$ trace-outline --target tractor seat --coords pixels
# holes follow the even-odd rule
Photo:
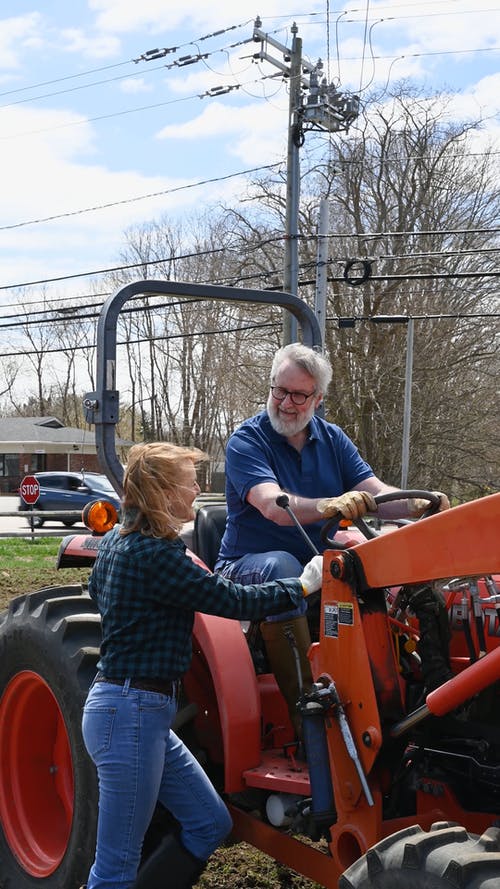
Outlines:
[[[226,524],[227,508],[225,503],[203,505],[197,511],[194,523],[193,542],[194,551],[201,559],[212,572],[216,561]]]

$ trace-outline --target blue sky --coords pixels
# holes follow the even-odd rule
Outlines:
[[[19,296],[7,286],[117,266],[126,228],[166,215],[180,220],[219,201],[235,204],[246,180],[231,174],[286,160],[288,92],[275,66],[251,58],[260,45],[251,41],[256,15],[262,15],[262,30],[284,45],[291,43],[291,25],[295,20],[306,60],[323,59],[325,74],[343,90],[360,94],[407,77],[431,90],[460,90],[452,105],[456,117],[482,116],[488,121],[477,140],[495,139],[500,144],[500,0],[355,0],[345,3],[310,0],[298,6],[287,0],[268,0],[263,4],[217,0],[87,0],[2,1],[0,14],[0,162],[3,175],[0,208],[0,306]],[[81,281],[46,285],[47,296],[89,287]],[[152,61],[140,60],[148,50],[178,48]],[[207,55],[195,64],[179,66],[181,56]],[[215,88],[234,88],[218,98],[204,95]],[[40,286],[25,288],[30,300],[40,293]]]

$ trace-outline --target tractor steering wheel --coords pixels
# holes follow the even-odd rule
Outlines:
[[[439,512],[440,498],[435,493],[430,491],[409,489],[392,491],[384,494],[375,495],[374,499],[377,505],[400,500],[414,498],[421,498],[429,501],[429,507],[420,518],[424,518]],[[335,526],[335,532],[337,529],[340,513],[335,516],[332,516],[326,521],[321,530],[321,540],[323,544],[327,544],[334,547],[338,546],[333,537],[328,536],[331,529]],[[367,539],[372,539],[379,536],[380,532],[368,525],[364,518],[353,520],[353,523]],[[408,523],[404,520],[404,524]]]

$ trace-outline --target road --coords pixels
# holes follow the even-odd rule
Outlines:
[[[3,495],[0,498],[0,538],[11,537],[26,537],[31,535],[26,513],[18,513],[19,497]],[[62,537],[74,533],[90,533],[81,521],[70,527],[66,527],[60,522],[53,520],[47,520],[41,529],[36,529],[33,533],[35,537],[44,537],[51,536]],[[184,527],[181,535],[188,547],[193,545],[193,522],[188,522]],[[6,515],[6,513],[15,513],[15,515]]]
[[[18,512],[19,497],[6,495],[0,497],[0,537],[15,536],[27,536],[31,533],[26,515]],[[54,520],[47,520],[42,528],[34,531],[35,536],[63,536],[77,531],[81,532],[86,530],[84,524],[79,522],[70,528],[65,527],[62,523]],[[15,515],[6,515],[6,513],[15,513]]]

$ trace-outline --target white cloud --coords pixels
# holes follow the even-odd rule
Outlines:
[[[67,53],[79,54],[88,58],[102,59],[117,56],[121,50],[121,44],[118,38],[107,34],[101,34],[95,35],[90,32],[88,33],[79,28],[69,28],[61,30],[62,49]]]
[[[2,109],[3,126],[0,136],[0,157],[2,170],[17,168],[24,169],[26,174],[33,169],[42,170],[45,163],[54,163],[79,153],[87,153],[93,150],[94,133],[87,121],[76,112],[52,109],[46,110],[33,107],[11,107]],[[2,183],[3,189],[10,184],[7,176]]]
[[[181,24],[189,22],[193,27],[213,20],[211,9],[214,5],[204,0],[196,4],[196,11],[191,11],[189,3],[167,3],[162,0],[144,0],[140,3],[129,0],[90,0],[89,7],[97,12],[96,26],[104,31],[127,32],[144,27],[164,30],[178,28]]]
[[[118,32],[128,32],[142,28],[168,31],[183,26],[190,30],[192,37],[205,35],[196,33],[197,29],[219,29],[246,21],[253,22],[259,13],[254,4],[243,0],[236,4],[231,0],[185,0],[181,3],[175,3],[169,0],[143,0],[139,3],[134,0],[89,0],[89,8],[96,13],[96,24],[100,29]],[[289,0],[266,0],[265,9],[259,12],[267,17],[291,15]],[[323,4],[318,0],[309,0],[307,13],[323,9]]]
[[[0,137],[0,167],[9,173],[2,179],[2,202],[0,210],[0,241],[2,252],[2,268],[1,283],[7,284],[81,271],[114,264],[123,240],[123,232],[126,227],[160,215],[175,206],[190,205],[195,197],[190,191],[169,195],[162,192],[188,183],[187,179],[150,176],[133,169],[116,171],[108,163],[89,164],[87,156],[95,151],[96,134],[91,124],[72,112],[35,110],[24,108],[4,109],[4,125],[11,138]],[[136,199],[149,194],[158,196],[142,200]],[[95,212],[74,212],[95,207]]]
[[[31,42],[39,40],[39,31],[42,21],[41,14],[33,12],[22,16],[14,17],[0,20],[0,69],[21,68],[23,64],[23,57],[26,46]]]
[[[184,124],[166,126],[158,134],[158,139],[205,141],[206,150],[209,150],[209,140],[222,138],[226,151],[246,164],[256,165],[274,162],[282,158],[287,135],[287,110],[268,103],[253,103],[240,107],[228,106],[212,100],[199,115]]]
[[[448,116],[456,120],[471,121],[481,120],[482,122],[469,137],[474,144],[474,151],[484,151],[491,145],[500,148],[500,72],[481,79],[467,91],[453,95],[448,110]]]
[[[485,77],[478,81],[469,92],[474,98],[481,112],[486,114],[489,118],[492,112],[498,115],[500,111],[500,73],[496,73]]]
[[[124,93],[133,95],[142,93],[149,92],[153,89],[152,85],[146,82],[141,76],[136,79],[129,78],[121,82],[120,89]]]

